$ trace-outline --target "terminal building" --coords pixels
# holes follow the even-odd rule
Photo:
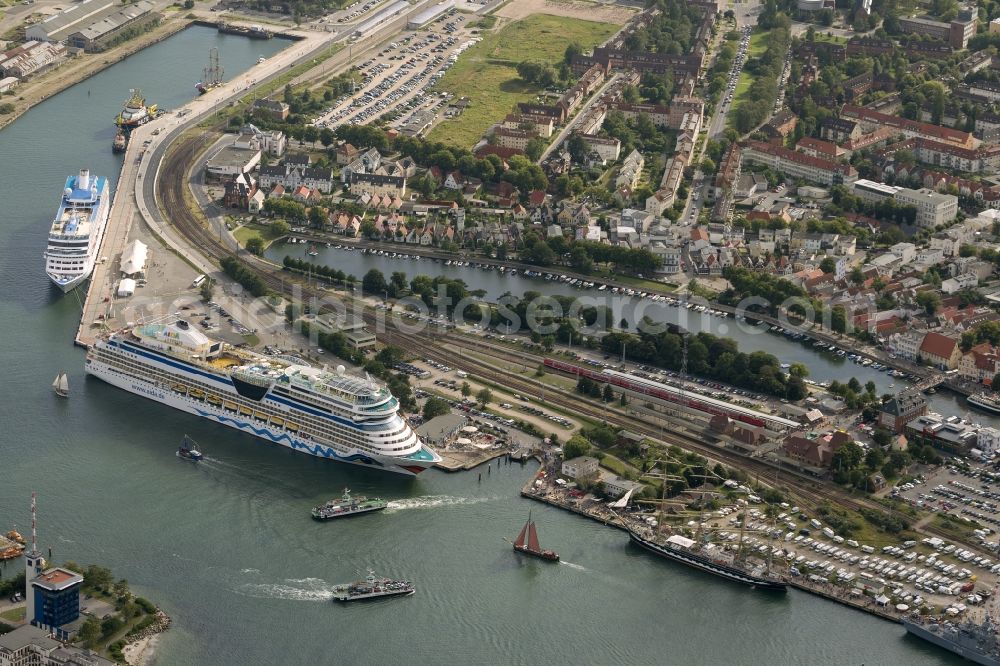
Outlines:
[[[455,0],[444,0],[444,1],[430,7],[422,11],[409,19],[407,25],[407,29],[416,30],[433,21],[455,7]]]
[[[84,0],[44,20],[28,27],[25,32],[27,39],[45,42],[59,42],[91,52],[102,51],[130,28],[144,26],[158,21],[161,16],[153,11],[155,5],[149,0],[138,0],[133,4],[122,5],[114,0]]]

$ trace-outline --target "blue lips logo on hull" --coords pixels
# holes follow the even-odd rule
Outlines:
[[[284,433],[277,435],[265,428],[258,428],[249,423],[226,416],[216,414],[202,410],[196,409],[197,413],[203,417],[213,419],[225,424],[230,424],[241,430],[247,430],[260,437],[276,443],[285,445],[295,450],[306,452],[314,456],[354,463],[361,463],[378,466],[384,466],[381,462],[362,454],[353,454],[349,456],[340,456],[334,452],[332,448],[318,444],[310,445],[300,441]]]

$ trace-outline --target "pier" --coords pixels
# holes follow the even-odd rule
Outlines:
[[[150,201],[155,199],[155,184],[160,162],[167,146],[186,130],[217,111],[255,85],[261,84],[283,73],[301,59],[309,57],[330,46],[336,36],[328,33],[314,34],[301,32],[294,35],[300,41],[206,94],[191,100],[182,109],[170,111],[132,131],[113,197],[107,226],[97,255],[98,261],[89,282],[80,323],[74,342],[80,346],[89,347],[102,329],[126,324],[115,320],[116,288],[120,274],[119,263],[136,219],[142,218],[162,241],[200,268],[210,272],[216,269],[190,253],[170,235],[150,209]]]

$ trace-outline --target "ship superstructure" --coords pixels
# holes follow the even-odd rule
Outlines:
[[[333,371],[316,368],[289,358],[263,355],[213,340],[182,319],[169,323],[146,324],[100,336],[87,353],[86,371],[114,386],[310,455],[412,476],[442,460],[438,454],[425,445],[399,414],[399,401],[384,387],[370,378],[348,375],[342,366]]]
[[[58,213],[49,230],[48,245],[44,255],[46,262],[46,272],[52,282],[66,293],[86,280],[92,272],[106,227],[110,208],[109,186],[106,177],[92,177],[88,169],[82,169],[78,175],[67,177]]]
[[[146,101],[140,89],[131,89],[130,96],[123,106],[122,110],[116,118],[116,125],[127,135],[135,128],[150,121],[155,118],[158,112],[158,108],[156,104],[147,106]]]

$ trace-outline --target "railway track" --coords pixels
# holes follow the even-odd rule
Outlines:
[[[577,415],[593,418],[596,406],[591,402],[547,385],[533,378],[495,366],[471,355],[477,353],[510,362],[512,350],[505,347],[442,332],[429,342],[420,336],[387,329],[382,335],[383,340],[410,352],[472,373],[499,386],[533,397]],[[602,418],[612,427],[630,430],[667,444],[672,444],[764,479],[781,478],[781,483],[806,503],[812,503],[814,507],[829,502],[852,510],[873,509],[910,522],[912,517],[874,502],[851,497],[841,490],[825,486],[815,478],[787,469],[779,469],[767,463],[708,444],[693,435],[663,429],[642,419],[608,408]],[[216,263],[233,254],[190,209],[188,197],[188,170],[209,144],[210,131],[185,138],[165,157],[160,172],[160,198],[165,218],[199,251]],[[245,252],[241,258],[273,292],[290,297],[295,295],[323,302],[330,294],[305,284],[279,268]],[[544,357],[519,350],[517,356],[525,366],[537,367]],[[929,526],[924,526],[923,531],[954,541],[954,537]],[[462,348],[471,353],[456,356],[446,345]],[[366,310],[363,316],[368,324],[375,324],[375,314]],[[976,544],[965,542],[966,546],[979,551]]]

